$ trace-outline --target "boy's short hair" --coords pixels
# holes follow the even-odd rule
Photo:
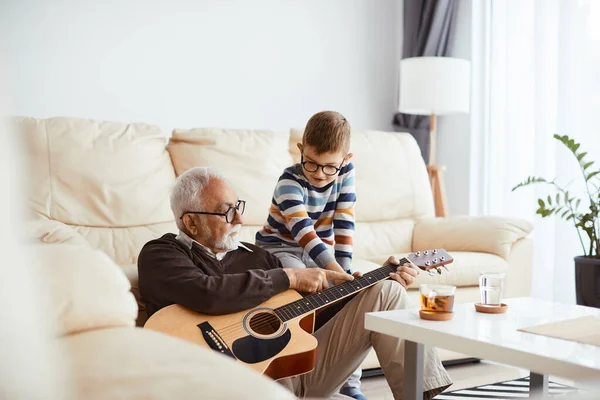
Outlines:
[[[312,116],[308,122],[305,128],[302,140],[303,146],[312,146],[317,154],[340,151],[344,153],[348,153],[350,145],[350,136],[351,128],[349,123],[343,115],[334,111],[322,111]]]

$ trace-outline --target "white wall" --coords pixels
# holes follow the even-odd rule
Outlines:
[[[477,134],[471,130],[471,115],[465,114],[438,117],[438,165],[446,165],[445,180],[449,211],[453,215],[459,215],[470,214],[470,171],[471,135]],[[471,42],[472,34],[471,30],[472,0],[461,0],[458,4],[458,13],[456,21],[456,26],[449,40],[449,56],[471,60]]]
[[[346,115],[353,127],[392,130],[391,121],[396,107],[398,68],[401,41],[400,2],[396,0],[314,0],[292,1],[270,0],[169,0],[97,0],[12,1],[0,0],[0,40],[5,39],[1,53],[10,61],[8,73],[12,84],[12,104],[16,114],[40,117],[65,116],[156,123],[164,128],[210,126],[256,128],[286,128],[303,125],[312,114],[323,109],[335,109]]]

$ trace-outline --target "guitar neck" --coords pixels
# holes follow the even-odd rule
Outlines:
[[[306,296],[301,299],[277,308],[273,310],[278,317],[283,321],[287,321],[329,305],[335,302],[374,285],[379,282],[389,278],[389,274],[396,271],[397,265],[386,264],[386,265],[364,274],[362,277],[334,286],[320,292]],[[407,258],[402,258],[399,265],[410,262]]]

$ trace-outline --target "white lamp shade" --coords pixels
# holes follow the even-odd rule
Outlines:
[[[434,114],[441,115],[457,113],[468,113],[470,108],[470,64],[468,60],[446,57],[417,57],[400,60],[400,78],[399,111],[406,114],[429,115]]]

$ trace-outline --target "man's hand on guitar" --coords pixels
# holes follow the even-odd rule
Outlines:
[[[334,280],[340,283],[344,281],[350,281],[354,279],[353,275],[343,272],[331,271],[318,268],[284,268],[283,270],[285,271],[290,281],[290,289],[293,289],[303,293],[315,293],[329,287],[328,280]]]
[[[395,273],[390,273],[390,278],[397,281],[399,283],[405,288],[411,285],[414,281],[416,277],[420,272],[418,268],[413,265],[409,263],[405,263],[397,268]],[[399,265],[399,261],[395,256],[390,256],[386,263],[388,264]]]

